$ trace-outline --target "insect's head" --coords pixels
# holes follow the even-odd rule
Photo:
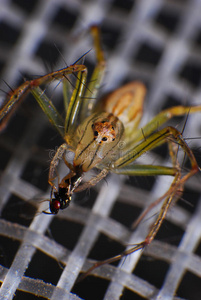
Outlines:
[[[58,210],[62,210],[69,206],[71,200],[71,196],[69,195],[67,195],[67,189],[65,188],[61,188],[61,186],[57,192],[54,192],[54,198],[51,199],[49,208],[51,213],[54,214],[56,214],[60,211]]]

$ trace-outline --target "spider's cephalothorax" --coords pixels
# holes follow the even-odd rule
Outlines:
[[[78,128],[77,132],[77,146],[75,150],[75,155],[74,159],[73,164],[76,167],[80,166],[83,172],[86,172],[95,167],[98,167],[99,164],[105,164],[105,167],[108,163],[108,168],[110,167],[109,164],[111,163],[112,157],[114,153],[117,149],[119,141],[120,141],[124,131],[124,127],[121,121],[115,116],[111,113],[103,112],[98,114],[94,114],[86,119]]]

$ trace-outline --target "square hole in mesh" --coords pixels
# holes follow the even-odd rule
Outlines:
[[[178,99],[176,96],[172,95],[167,95],[163,102],[163,104],[161,110],[164,110],[172,107],[181,105],[181,99]]]
[[[55,46],[54,44],[44,40],[39,46],[35,54],[42,59],[42,60],[47,66],[49,70],[53,70],[55,65],[60,57],[60,53],[62,52],[62,48],[60,44],[59,46],[57,42]],[[50,72],[52,71],[47,71]]]
[[[37,250],[34,255],[30,263],[28,268],[25,273],[25,277],[26,276],[37,279],[41,279],[46,282],[56,285],[61,275],[62,271],[61,267],[57,261],[45,254],[40,251]]]
[[[180,78],[187,81],[189,84],[196,88],[200,86],[201,80],[201,65],[199,62],[189,61],[183,66],[183,67],[178,75],[179,75]]]
[[[35,295],[28,293],[27,293],[20,291],[17,290],[15,293],[15,295],[13,299],[14,300],[43,300],[47,299],[47,298],[35,296]]]
[[[4,219],[8,221],[20,224],[27,227],[29,226],[37,210],[37,207],[33,205],[32,205],[31,201],[24,201],[16,196],[12,195],[7,202],[2,211],[1,216]]]
[[[143,190],[150,191],[151,191],[156,179],[156,177],[152,176],[128,176],[130,177],[126,180],[126,184],[136,187]]]
[[[11,149],[7,149],[7,147],[4,148],[1,148],[0,163],[0,167],[1,165],[0,170],[2,171],[6,166],[9,160],[11,154],[9,150]],[[1,139],[0,141],[0,146],[1,144]]]
[[[109,284],[108,280],[106,280],[99,278],[91,276],[87,276],[87,278],[80,282],[76,284],[73,288],[71,292],[75,294],[83,299],[92,300],[100,300],[104,299],[104,296],[106,292],[107,288]]]
[[[5,61],[1,60],[4,59],[0,57],[0,76],[2,79],[1,73],[5,66]]]
[[[46,191],[48,186],[49,186],[48,181],[48,169],[38,162],[30,160],[29,160],[25,167],[21,176],[22,179],[43,190],[44,191]]]
[[[20,245],[20,242],[18,241],[12,240],[9,238],[2,236],[0,236],[0,265],[7,267],[5,268],[10,268],[11,265],[17,252]]]
[[[162,55],[162,49],[159,49],[159,48],[149,44],[145,41],[145,42],[141,44],[136,55],[134,59],[138,62],[144,64],[151,66],[157,66],[159,62]]]
[[[194,253],[200,257],[201,259],[201,242],[200,242],[196,249]]]
[[[37,143],[39,147],[45,148],[47,153],[47,160],[50,162],[56,152],[58,148],[63,142],[63,140],[58,134],[52,127],[47,127],[43,132],[40,138]]]
[[[201,282],[201,278],[195,275],[190,272],[187,272],[184,276],[179,287],[177,291],[177,297],[179,297],[192,300],[196,300],[200,299],[200,292]]]
[[[15,44],[19,36],[20,32],[17,28],[3,21],[1,21],[0,24],[0,43],[4,43],[10,45]]]
[[[57,242],[65,247],[70,250],[73,250],[78,240],[83,228],[83,226],[77,223],[58,218],[54,218],[50,225],[50,233],[53,239]],[[47,232],[47,236],[49,233],[49,232]]]
[[[135,207],[124,203],[116,202],[111,212],[110,217],[121,223],[129,228],[131,228],[132,225],[139,215],[141,211],[142,210],[138,207]]]
[[[161,111],[172,107],[182,105],[182,101],[180,101],[185,99],[180,99],[174,95],[172,94],[170,94],[166,96],[164,101],[162,102],[164,103],[161,109]],[[186,115],[174,117],[172,120],[173,120],[177,127],[177,129],[181,130],[182,131],[185,123],[186,117],[187,119],[187,113]],[[179,128],[178,126],[179,124]]]
[[[118,42],[121,32],[121,28],[119,28],[116,26],[112,26],[112,24],[107,24],[105,21],[101,27],[102,37],[103,41],[103,45],[107,46],[111,50],[115,48]]]
[[[70,30],[74,25],[78,17],[79,13],[74,11],[66,10],[65,8],[61,7],[60,7],[57,12],[52,22],[52,26],[54,26],[54,24],[58,25],[64,29],[66,29]]]
[[[27,14],[32,12],[38,3],[38,0],[28,0],[30,1],[24,0],[12,0],[13,4],[17,5],[18,6],[27,13]]]
[[[201,165],[201,147],[196,147],[198,148],[191,148],[191,150],[192,150],[197,162],[200,167]],[[196,138],[199,142],[200,140],[200,136],[196,137],[192,137],[192,138]],[[188,137],[187,137],[186,141],[187,139],[187,143],[189,139],[190,141],[191,139],[191,138],[190,136],[188,140]],[[198,179],[197,179],[198,181],[200,180]]]
[[[168,157],[167,156],[169,152],[167,143],[165,143],[162,145],[157,147],[150,151],[151,154],[152,152],[156,154],[162,158]],[[158,160],[154,158],[154,164],[157,164],[157,161],[155,161],[156,160]]]
[[[73,201],[75,204],[85,208],[91,209],[93,206],[95,202],[98,195],[98,193],[92,186],[92,188],[82,191],[84,192],[75,193],[74,196]]]
[[[163,242],[167,243],[171,245],[178,246],[183,236],[184,232],[184,230],[178,226],[167,220],[164,220],[155,238],[156,239],[162,242]],[[171,215],[171,207],[169,211]]]
[[[180,19],[178,14],[173,10],[169,11],[164,9],[162,9],[158,14],[155,19],[155,23],[170,33],[174,32],[176,29]]]
[[[135,269],[133,273],[137,276],[147,281],[151,284],[158,288],[160,288],[162,285],[169,267],[168,263],[167,263],[163,261],[150,258],[143,255],[142,256]]]
[[[182,193],[181,197],[177,203],[179,206],[183,208],[188,212],[192,214],[196,211],[196,207],[198,203],[200,197],[200,193],[195,191],[192,187],[192,189],[189,187],[185,186],[183,194]],[[196,174],[194,177],[194,180],[196,180]],[[197,179],[198,183],[200,180],[201,179]]]
[[[133,299],[137,300],[141,300],[145,299],[145,298],[138,295],[132,291],[128,289],[125,288],[121,297],[120,296],[120,300],[132,299],[135,300]]]
[[[100,234],[99,237],[94,246],[91,250],[88,256],[88,258],[98,260],[104,260],[119,254],[123,252],[125,249],[125,247],[118,242],[111,239],[103,234]],[[118,262],[119,261],[112,263],[117,266]]]
[[[113,3],[113,7],[129,13],[132,8],[135,4],[135,0],[124,0],[126,1],[118,0],[114,0]]]
[[[200,48],[201,46],[201,28],[200,28],[196,30],[198,31],[197,32],[195,36],[194,43],[195,46]]]
[[[15,151],[15,145],[19,143],[20,139],[24,133],[26,129],[27,125],[27,118],[22,113],[18,111],[8,122],[5,129],[1,135],[0,138],[1,139],[7,143],[8,143],[8,146],[11,151]]]

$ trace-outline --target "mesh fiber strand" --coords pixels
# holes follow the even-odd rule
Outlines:
[[[120,253],[127,247],[143,240],[147,233],[159,208],[151,212],[135,231],[130,230],[132,224],[142,211],[168,188],[171,178],[164,176],[151,178],[145,177],[130,178],[111,174],[97,186],[77,195],[69,208],[61,212],[56,216],[40,214],[34,217],[32,204],[39,199],[48,199],[50,190],[47,181],[49,164],[57,148],[63,142],[51,127],[33,99],[27,99],[18,109],[4,132],[0,135],[1,157],[0,200],[1,215],[0,224],[0,276],[1,282],[0,299],[89,299],[200,299],[201,271],[201,224],[200,173],[187,182],[183,196],[171,209],[162,227],[153,243],[144,250],[131,255],[116,264],[102,266],[94,271],[96,276],[90,276],[81,282],[76,283],[79,273],[88,269],[92,264],[92,260],[101,260]],[[101,24],[103,45],[108,63],[106,77],[100,94],[118,87],[127,81],[140,80],[146,84],[148,91],[143,119],[143,125],[164,108],[176,105],[192,105],[201,104],[201,0],[135,0],[108,0],[90,1],[68,0],[31,1],[15,0],[0,0],[0,54],[1,90],[10,91],[3,81],[13,88],[17,86],[26,78],[32,78],[71,64],[92,47],[91,37],[85,30],[94,22]],[[184,136],[200,164],[200,137],[201,119],[199,113],[188,117],[184,132]],[[143,163],[149,163],[156,160],[163,165],[168,164],[169,158],[166,148],[143,156]],[[51,92],[52,99],[59,105],[62,91],[60,85]],[[182,131],[186,120],[186,117],[172,120],[171,124]],[[85,64],[91,69],[95,63],[93,49],[85,58]],[[2,91],[0,105],[6,96]]]

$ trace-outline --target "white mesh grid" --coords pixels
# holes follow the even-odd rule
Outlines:
[[[82,193],[80,198],[90,198],[84,203],[74,203],[67,209],[55,216],[41,214],[30,220],[22,221],[19,217],[21,213],[19,201],[27,202],[40,196],[44,199],[49,197],[49,188],[47,184],[47,173],[50,160],[56,148],[62,142],[48,124],[36,104],[25,101],[5,131],[0,138],[1,152],[0,204],[2,216],[0,220],[0,244],[1,258],[0,277],[2,284],[0,291],[0,299],[171,299],[200,299],[201,269],[200,249],[201,223],[200,174],[196,176],[186,184],[186,191],[183,197],[186,203],[181,201],[170,210],[165,224],[154,242],[144,250],[131,255],[114,266],[106,265],[95,270],[96,277],[90,276],[80,283],[75,283],[81,270],[85,271],[93,264],[89,258],[104,259],[121,252],[128,245],[134,244],[144,239],[153,221],[152,217],[158,210],[152,211],[133,233],[129,228],[138,212],[162,194],[170,181],[166,176],[154,179],[144,178],[142,185],[140,178],[130,179],[123,176],[112,175],[88,193]],[[101,23],[103,30],[103,40],[108,64],[105,84],[101,91],[108,91],[129,80],[141,80],[146,84],[148,89],[143,120],[143,125],[165,106],[173,104],[201,104],[201,17],[201,0],[141,0],[131,1],[106,0],[92,1],[66,0],[33,1],[13,0],[0,0],[0,56],[1,78],[13,87],[23,81],[21,74],[32,76],[47,73],[43,60],[53,56],[53,63],[49,62],[49,69],[63,68],[64,62],[54,44],[61,50],[63,56],[69,65],[91,48],[91,38],[83,33],[92,22]],[[188,117],[184,137],[199,137],[187,140],[199,161],[201,114]],[[186,119],[171,122],[181,130]],[[93,53],[88,53],[86,63],[93,63]],[[167,160],[155,154],[162,164],[166,164]],[[54,97],[59,97],[59,88],[54,91]],[[1,86],[3,90],[9,90],[2,81]],[[152,155],[144,158],[154,160]],[[47,233],[50,227],[51,236]]]

